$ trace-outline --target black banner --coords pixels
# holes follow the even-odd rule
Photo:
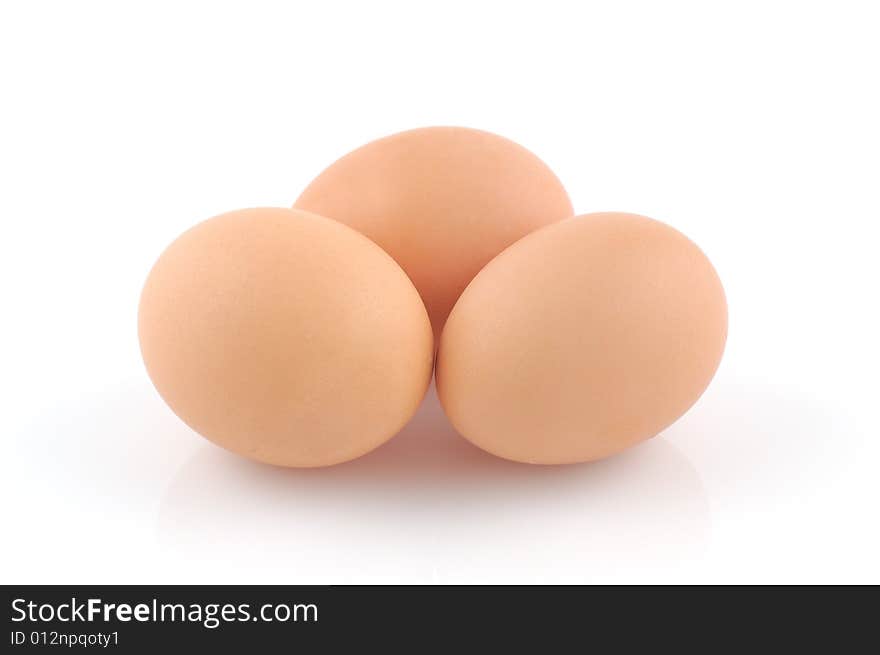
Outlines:
[[[333,652],[359,644],[370,651],[397,643],[417,651],[441,641],[466,647],[474,634],[497,643],[513,641],[519,645],[579,640],[578,650],[592,650],[613,643],[616,647],[703,644],[706,652],[714,652],[714,641],[762,650],[772,644],[789,647],[798,641],[831,647],[837,652],[846,644],[859,644],[871,632],[877,607],[875,589],[852,605],[805,588],[519,587],[321,587],[261,586],[16,586],[0,588],[7,619],[1,652],[58,652],[76,650],[155,653],[161,650],[245,649],[248,653],[260,648],[308,649],[312,652]]]

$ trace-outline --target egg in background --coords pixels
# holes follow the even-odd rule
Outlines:
[[[574,214],[569,198],[555,174],[533,153],[508,139],[483,131],[460,127],[429,127],[402,132],[372,142],[349,153],[325,169],[302,193],[293,206],[343,222],[372,239],[395,259],[411,279],[423,298],[437,338],[452,306],[472,278],[499,252],[530,232]]]

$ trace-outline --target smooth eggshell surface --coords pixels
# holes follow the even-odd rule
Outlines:
[[[602,213],[576,217],[533,233],[510,247],[487,265],[463,293],[446,323],[439,349],[436,376],[440,399],[455,429],[478,446],[501,457],[523,462],[546,464],[582,462],[602,458],[655,435],[680,417],[699,397],[712,378],[722,356],[727,330],[727,310],[723,289],[714,268],[701,251],[682,234],[660,222],[632,214]]]
[[[143,358],[154,385],[173,411],[201,435],[236,453],[271,464],[308,467],[334,464],[365,454],[394,435],[417,409],[430,381],[434,350],[430,324],[419,295],[401,268],[371,241],[340,223],[302,211],[277,208],[238,210],[208,220],[185,232],[159,257],[146,282],[139,307],[139,334]]]
[[[385,249],[404,269],[422,295],[437,337],[447,316],[463,289],[488,261],[518,239],[536,229],[574,214],[567,194],[554,173],[534,154],[512,141],[487,132],[459,127],[429,127],[399,133],[370,143],[346,155],[322,172],[303,192],[294,206],[338,220],[360,231]]]

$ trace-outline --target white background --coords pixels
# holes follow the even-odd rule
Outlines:
[[[128,3],[5,1],[0,10],[0,494],[0,578],[4,583],[618,582],[880,582],[878,386],[880,185],[880,28],[875,3],[825,2],[652,3],[444,2]],[[215,448],[185,427],[159,400],[142,368],[135,334],[139,289],[158,252],[189,225],[225,210],[258,205],[288,205],[323,166],[366,141],[400,130],[432,124],[468,125],[500,133],[534,150],[560,175],[578,211],[626,210],[665,220],[692,237],[714,261],[731,305],[729,346],[716,380],[696,407],[663,435],[625,454],[590,466],[530,467],[493,459],[451,433],[432,395],[405,433],[359,461],[324,470],[284,470],[253,464]]]

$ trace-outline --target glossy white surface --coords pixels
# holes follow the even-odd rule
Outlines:
[[[5,536],[0,542],[0,580],[6,583],[137,582],[880,582],[878,385],[880,181],[880,92],[874,81],[880,50],[870,3],[746,3],[722,11],[704,3],[547,3],[522,8],[503,3],[242,3],[237,10],[173,3],[141,10],[111,2],[4,5],[0,12],[0,181],[0,314],[0,506]],[[286,471],[250,463],[212,447],[179,422],[155,395],[139,360],[134,319],[140,286],[159,250],[194,222],[237,206],[290,205],[310,178],[339,155],[376,136],[425,124],[462,124],[491,130],[519,141],[542,156],[566,184],[578,212],[624,209],[667,221],[693,238],[713,260],[727,289],[731,318],[728,351],[712,387],[688,415],[652,442],[601,463],[560,468],[530,467],[493,459],[452,434],[432,394],[402,435],[361,460],[326,470]]]

